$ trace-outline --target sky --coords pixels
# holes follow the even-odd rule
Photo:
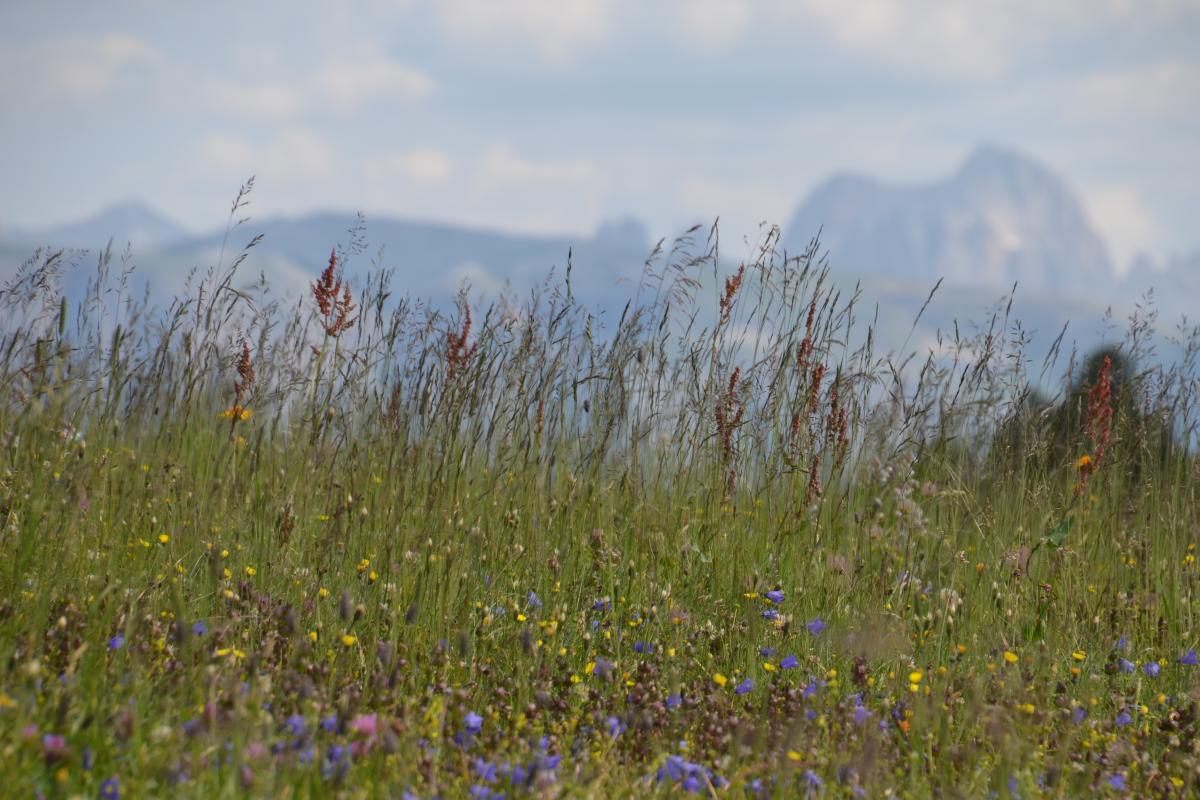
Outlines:
[[[656,238],[720,216],[725,237],[752,235],[762,222],[784,224],[807,193],[833,173],[850,170],[897,182],[929,182],[948,175],[981,142],[1016,148],[1046,163],[1074,187],[1119,265],[1143,250],[1157,259],[1200,249],[1200,0],[981,0],[974,2],[839,0],[442,0],[161,4],[150,1],[0,3],[0,227],[40,227],[77,219],[118,201],[140,199],[196,232],[221,226],[242,180],[257,175],[251,210],[257,216],[335,208],[532,233],[586,234],[605,220],[631,215],[645,221]]]

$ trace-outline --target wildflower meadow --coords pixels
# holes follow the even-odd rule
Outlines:
[[[966,797],[1194,797],[1200,784],[1199,462],[1195,455],[1200,337],[1185,325],[1155,346],[1164,324],[1136,316],[1097,353],[1074,351],[1062,336],[1035,358],[1017,324],[1019,303],[978,310],[985,320],[911,349],[877,339],[870,302],[833,281],[837,253],[784,253],[773,230],[741,262],[721,251],[716,229],[697,228],[651,252],[622,309],[594,310],[574,294],[569,262],[532,291],[434,306],[404,294],[403,274],[373,267],[352,242],[312,256],[311,285],[289,294],[254,280],[254,249],[224,255],[164,309],[130,296],[122,263],[109,251],[73,266],[91,277],[84,297],[63,294],[69,254],[39,250],[0,294],[0,794],[15,797]]]

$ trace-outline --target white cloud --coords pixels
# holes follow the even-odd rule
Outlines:
[[[372,56],[358,61],[344,60],[327,63],[313,78],[312,89],[319,99],[342,109],[352,110],[371,102],[406,101],[423,99],[433,90],[433,81],[430,76],[420,70],[377,56]]]
[[[125,32],[112,32],[93,36],[65,35],[49,37],[22,47],[13,47],[0,54],[0,88],[7,92],[27,92],[35,96],[44,93],[74,100],[93,100],[104,96],[137,70],[159,63],[163,57],[158,49],[141,38]]]
[[[1123,273],[1129,268],[1134,257],[1143,252],[1158,252],[1164,239],[1164,232],[1154,216],[1149,210],[1135,187],[1128,185],[1110,185],[1089,189],[1085,194],[1089,217],[1101,236],[1109,244],[1118,272]]]
[[[483,153],[480,165],[480,179],[487,185],[551,183],[576,183],[588,181],[596,177],[597,171],[593,162],[584,159],[546,160],[530,159],[518,153],[510,145],[500,144],[489,148]]]
[[[253,173],[278,186],[288,182],[327,179],[335,173],[336,158],[332,146],[316,133],[303,128],[289,128],[284,130],[272,141],[262,146],[256,146],[239,137],[219,134],[205,136],[196,144],[196,152],[201,166],[207,174],[226,180],[243,180]]]
[[[453,174],[455,167],[452,157],[440,149],[429,147],[420,147],[408,151],[371,160],[366,163],[366,171],[373,175],[401,177],[421,184],[436,185],[445,183]]]
[[[434,88],[434,80],[424,71],[386,58],[368,49],[353,58],[344,57],[328,61],[310,74],[283,78],[258,79],[253,77],[239,80],[211,79],[199,83],[201,100],[205,107],[217,113],[274,120],[295,119],[307,114],[326,113],[331,110],[342,113],[354,112],[372,103],[413,102],[425,98]]]
[[[299,87],[280,82],[240,83],[210,80],[202,83],[199,88],[204,106],[217,113],[240,117],[275,119],[287,119],[296,117],[304,110],[307,98]]]
[[[494,44],[498,39],[519,46],[531,46],[547,59],[558,62],[567,61],[578,49],[596,44],[606,39],[613,30],[615,5],[613,0],[509,0],[505,3],[494,0],[440,0],[434,4],[441,26],[453,38],[477,44]]]
[[[1200,60],[1167,60],[1122,71],[1108,71],[1085,76],[1076,87],[1080,102],[1074,106],[1080,113],[1114,119],[1143,120],[1147,117],[1162,117],[1194,118],[1200,111]]]
[[[1174,3],[1164,0],[1141,3],[1124,0],[1011,0],[1007,2],[951,2],[932,0],[773,0],[772,9],[779,18],[792,21],[799,19],[822,30],[838,47],[907,72],[947,79],[999,77],[1025,62],[1029,54],[1063,44],[1064,40],[1098,32],[1124,37],[1134,30],[1158,30],[1196,11],[1195,3]]]
[[[711,47],[722,49],[733,47],[743,40],[751,19],[749,2],[745,0],[677,0],[677,10],[686,40],[702,47]]]

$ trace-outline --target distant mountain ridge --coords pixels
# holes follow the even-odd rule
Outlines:
[[[839,270],[931,281],[943,278],[952,283],[1008,288],[1016,281],[1028,289],[1060,291],[1092,287],[1096,281],[1112,281],[1115,272],[1105,244],[1091,226],[1082,207],[1065,182],[1046,167],[1014,151],[986,145],[975,150],[951,177],[920,185],[892,185],[862,175],[837,175],[818,187],[798,209],[785,229],[785,241],[792,251],[800,251],[819,228],[823,245]]]
[[[127,244],[139,249],[159,248],[187,238],[192,234],[188,230],[142,202],[131,199],[111,206],[82,220],[42,230],[26,231],[0,229],[0,233],[7,240],[62,247],[97,249],[112,239],[116,248],[122,248]]]

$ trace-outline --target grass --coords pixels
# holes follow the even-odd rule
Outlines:
[[[721,283],[715,231],[695,230],[652,256],[619,321],[592,314],[571,294],[569,272],[523,300],[446,313],[390,296],[391,275],[349,279],[356,248],[337,253],[309,296],[276,300],[265,286],[234,289],[245,253],[195,279],[172,307],[156,314],[124,298],[102,255],[92,292],[76,304],[59,297],[61,258],[41,252],[0,295],[5,314],[0,363],[0,779],[15,796],[673,796],[1190,796],[1200,783],[1197,713],[1198,462],[1183,442],[1193,441],[1194,335],[1174,367],[1146,369],[1112,388],[1110,428],[1085,427],[1098,375],[1055,351],[1035,376],[1003,307],[976,337],[947,339],[938,354],[880,354],[857,300],[831,291],[817,248],[785,259],[770,233],[745,268]],[[1135,321],[1121,354],[1144,363],[1147,320]],[[1039,411],[1026,400],[1056,374],[1064,388]]]

